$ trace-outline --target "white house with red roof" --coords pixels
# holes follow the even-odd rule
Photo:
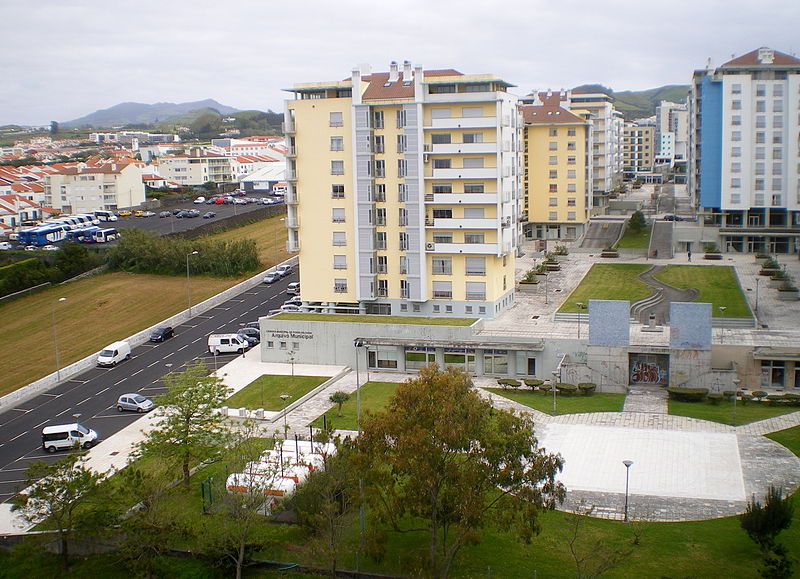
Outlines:
[[[107,160],[99,164],[91,165],[83,163],[62,165],[57,172],[45,176],[44,183],[45,205],[65,213],[87,213],[99,210],[114,210],[139,206],[145,201],[145,189],[142,177],[143,170],[140,162],[115,162]]]
[[[0,234],[6,234],[19,227],[21,223],[28,221],[41,220],[43,216],[43,208],[38,204],[20,195],[14,194],[8,195],[0,195]]]

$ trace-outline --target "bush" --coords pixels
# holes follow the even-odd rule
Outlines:
[[[678,401],[691,402],[699,402],[704,400],[708,396],[709,390],[705,388],[668,387],[667,391],[670,399]]]
[[[719,250],[717,244],[713,243],[704,243],[703,248],[704,246],[704,251],[707,253],[714,253],[719,252]]]
[[[596,383],[579,383],[577,386],[578,390],[585,395],[589,395],[595,391],[596,387]]]
[[[637,210],[631,216],[628,222],[628,227],[631,231],[636,233],[641,231],[646,228],[647,224],[645,217],[641,211]]]
[[[521,281],[528,283],[538,283],[538,280],[536,278],[537,273],[538,273],[536,269],[531,269],[526,272]]]
[[[778,394],[768,395],[766,399],[770,406],[800,406],[800,395],[788,393],[784,394]]]
[[[753,399],[754,398],[750,395],[744,394],[740,397],[740,401],[743,406],[746,406],[748,402],[752,401]]]
[[[525,379],[523,380],[524,384],[532,389],[534,389],[540,387],[543,383],[543,381],[539,379],[533,379]]]
[[[568,255],[568,250],[566,246],[564,245],[556,245],[555,250],[555,255],[564,256]]]
[[[736,393],[736,392],[729,390],[723,391],[723,397],[727,400],[731,400],[735,397]]]
[[[544,384],[540,385],[539,390],[540,391],[546,394],[550,392],[553,388],[552,384],[550,383],[542,383]]]
[[[516,389],[521,386],[521,382],[515,379],[509,378],[502,378],[497,380],[497,383],[505,389],[508,385]]]
[[[760,400],[766,397],[767,397],[768,393],[764,391],[757,390],[752,392],[752,397],[758,400]]]
[[[707,396],[707,398],[711,403],[713,405],[719,405],[719,404],[723,399],[724,398],[723,394],[716,393],[712,393]]]
[[[555,385],[558,392],[565,395],[571,395],[577,391],[577,387],[573,384],[567,383],[562,383],[560,382]]]
[[[29,258],[6,266],[0,267],[0,295],[5,295],[9,294],[50,281],[50,276],[48,268],[38,258]]]

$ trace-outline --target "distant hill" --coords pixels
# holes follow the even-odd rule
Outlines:
[[[206,140],[217,137],[229,131],[239,131],[235,135],[239,137],[246,137],[256,135],[282,135],[282,127],[283,115],[271,111],[265,112],[254,110],[235,112],[231,114],[222,115],[213,108],[204,108],[191,111],[187,113],[165,119],[148,127],[157,131],[166,132],[181,131],[180,127],[189,128],[189,135],[181,135]]]
[[[80,118],[60,123],[61,127],[90,126],[96,128],[108,128],[116,126],[151,124],[162,120],[187,114],[193,111],[204,109],[212,109],[219,114],[226,115],[237,112],[237,109],[223,105],[212,99],[207,99],[200,101],[181,103],[161,103],[149,104],[129,102],[119,104],[107,109],[99,110]]]
[[[583,85],[572,90],[580,90],[602,92],[613,97],[616,109],[620,111],[626,120],[631,120],[648,117],[654,115],[657,104],[664,100],[677,103],[683,103],[688,95],[689,85],[669,85],[643,91],[629,91],[615,92],[611,89],[600,85]]]

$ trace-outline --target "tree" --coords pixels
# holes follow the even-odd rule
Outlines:
[[[298,523],[309,531],[313,537],[309,544],[313,552],[328,561],[330,573],[335,576],[340,555],[344,551],[343,539],[349,527],[348,523],[355,503],[353,490],[355,486],[351,474],[348,445],[339,444],[337,454],[330,456],[323,453],[323,468],[312,471],[306,481],[298,487],[289,502],[292,509],[297,513]]]
[[[66,571],[69,567],[69,542],[76,534],[98,529],[105,522],[104,517],[107,512],[102,506],[104,502],[90,495],[97,492],[102,475],[91,471],[84,464],[85,453],[73,453],[54,463],[36,462],[30,465],[27,473],[30,490],[14,498],[12,510],[20,512],[23,519],[32,524],[38,524],[44,521],[50,521],[56,529],[60,550],[62,565]]]
[[[222,426],[224,418],[217,410],[229,396],[228,389],[218,377],[213,376],[205,365],[198,364],[188,368],[182,373],[166,375],[163,380],[168,390],[164,395],[157,397],[158,411],[163,418],[139,446],[141,451],[177,463],[182,470],[184,487],[189,489],[190,466],[195,462],[214,457],[222,448],[229,432]]]
[[[340,417],[342,416],[342,405],[350,399],[350,395],[348,393],[341,391],[337,391],[330,395],[329,400],[332,403],[336,404],[338,408],[337,411],[337,416]]]
[[[740,517],[740,524],[751,540],[759,546],[764,555],[775,547],[775,539],[780,532],[791,525],[793,514],[793,507],[790,497],[783,498],[781,489],[770,486],[765,496],[764,506],[754,498],[749,501],[746,510]]]
[[[554,479],[564,464],[560,456],[547,454],[538,447],[530,419],[494,409],[474,391],[468,374],[452,368],[443,371],[432,365],[421,370],[418,377],[399,386],[383,412],[362,417],[362,433],[357,442],[355,469],[364,480],[368,503],[378,519],[396,532],[426,532],[428,539],[428,563],[432,577],[446,577],[460,548],[465,544],[479,540],[479,530],[491,524],[517,529],[525,541],[540,531],[537,515],[543,509],[550,509],[563,500],[565,488]]]
[[[631,216],[629,220],[628,225],[629,229],[635,233],[642,231],[647,225],[644,215],[641,211],[637,210]]]

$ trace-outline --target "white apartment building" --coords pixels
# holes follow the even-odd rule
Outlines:
[[[688,152],[688,105],[684,103],[674,103],[662,100],[656,109],[656,133],[655,138],[657,149],[655,153],[659,163],[672,163],[676,160],[686,160]]]
[[[88,213],[97,210],[114,210],[139,206],[145,201],[145,189],[142,177],[142,167],[137,163],[110,163],[97,166],[91,166],[81,163],[76,165],[61,167],[57,173],[44,175],[44,205],[64,213]]]
[[[231,183],[236,181],[230,158],[224,154],[212,152],[198,147],[190,148],[188,153],[161,156],[156,162],[158,169],[158,173],[168,181],[173,181],[183,186],[192,185],[201,185],[208,182],[223,183]]]

